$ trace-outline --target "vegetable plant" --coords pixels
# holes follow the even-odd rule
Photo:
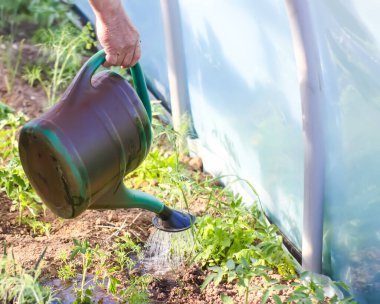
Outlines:
[[[12,201],[11,211],[18,211],[19,224],[24,223],[32,227],[34,233],[38,233],[49,234],[50,224],[38,220],[38,216],[45,210],[40,199],[34,191],[25,174],[22,168],[18,152],[17,136],[19,128],[29,119],[24,115],[16,112],[3,104],[0,108],[0,183],[0,187]]]

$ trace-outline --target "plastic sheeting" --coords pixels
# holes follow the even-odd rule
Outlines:
[[[207,169],[216,175],[234,174],[251,182],[261,197],[264,206],[271,218],[297,246],[301,245],[303,187],[303,152],[302,123],[297,75],[288,21],[283,1],[241,1],[232,5],[230,1],[200,1],[180,1],[191,108],[195,128],[199,137],[200,153]],[[248,186],[243,182],[233,187],[243,195],[247,203],[251,203],[255,198]]]
[[[326,154],[325,191],[324,257],[323,261],[324,271],[336,279],[348,283],[354,290],[356,299],[363,303],[380,303],[380,222],[378,218],[380,211],[380,92],[380,20],[378,16],[380,5],[379,1],[325,1],[310,1],[321,57],[323,72],[321,83],[326,96],[324,112],[324,122]]]

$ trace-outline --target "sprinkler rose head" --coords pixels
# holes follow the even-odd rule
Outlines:
[[[185,212],[181,212],[170,208],[165,205],[162,211],[153,218],[153,224],[157,229],[168,232],[178,232],[183,231],[188,229],[195,223],[196,217],[190,214]]]

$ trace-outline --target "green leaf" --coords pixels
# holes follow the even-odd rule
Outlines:
[[[217,277],[217,273],[211,273],[211,274],[207,276],[205,280],[201,286],[201,290],[203,290],[206,286],[207,288],[207,285]]]
[[[219,285],[223,278],[223,274],[224,274],[222,269],[220,267],[218,271],[218,272],[214,280],[214,283],[216,286]]]
[[[277,294],[273,294],[272,297],[276,304],[282,304],[282,302],[280,298]]]
[[[92,290],[88,289],[86,289],[85,292],[86,295],[93,296],[93,294]]]
[[[221,295],[221,299],[223,303],[224,304],[234,304],[234,302],[232,298],[222,293]]]
[[[228,280],[226,281],[231,282],[237,278],[237,275],[235,271],[229,271],[228,274]]]
[[[16,183],[24,189],[25,189],[26,185],[25,181],[18,175],[14,174],[13,173],[13,178]]]
[[[263,304],[267,303],[268,299],[270,295],[270,291],[268,288],[264,293],[262,297],[261,302]]]
[[[278,285],[274,285],[273,288],[275,290],[284,290],[288,288],[288,287],[287,285],[277,284]]]
[[[107,288],[110,293],[114,295],[117,293],[117,285],[118,285],[122,282],[117,279],[111,276],[110,275]]]
[[[344,283],[342,282],[335,282],[335,284],[343,288],[345,291],[350,292],[350,287]]]
[[[236,269],[235,268],[235,262],[232,260],[228,260],[226,264],[227,268],[230,270]]]
[[[318,286],[315,290],[316,297],[317,297],[319,301],[323,302],[325,297],[323,289],[319,287]]]

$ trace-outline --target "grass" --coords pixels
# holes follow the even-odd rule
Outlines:
[[[33,269],[26,269],[17,263],[14,258],[13,255],[9,256],[6,247],[5,243],[2,256],[0,254],[0,303],[18,303],[33,304],[37,303],[40,304],[44,303],[45,304],[52,303],[55,299],[53,292],[48,288],[43,286],[39,283],[40,269],[41,271],[40,264],[43,258],[45,251],[43,251]]]

